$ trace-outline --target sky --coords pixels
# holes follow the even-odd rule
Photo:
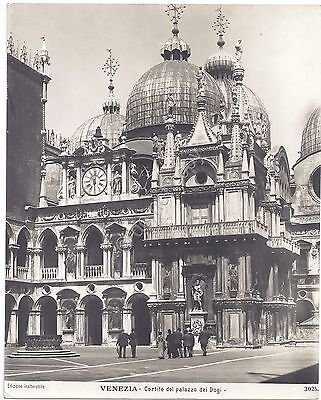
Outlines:
[[[107,54],[106,48],[111,48],[114,57],[118,59],[120,66],[114,80],[115,92],[121,103],[121,113],[125,114],[127,99],[134,84],[145,71],[162,61],[160,50],[162,43],[171,36],[171,22],[165,12],[165,4],[35,4],[9,4],[7,16],[7,35],[10,31],[21,46],[23,40],[33,52],[41,46],[40,39],[45,34],[51,62],[49,75],[52,79],[49,86],[46,127],[68,137],[87,119],[102,112],[102,105],[108,93],[108,79],[102,70]],[[286,148],[291,166],[297,160],[302,131],[309,115],[315,107],[321,103],[321,5],[233,5],[223,4],[223,12],[231,22],[225,37],[225,50],[234,54],[234,45],[238,39],[242,39],[245,74],[244,82],[262,99],[270,118],[272,145],[282,145]],[[189,43],[192,53],[189,62],[198,65],[204,65],[208,57],[217,51],[217,37],[211,26],[217,15],[217,4],[199,5],[188,4],[179,22],[180,36]]]

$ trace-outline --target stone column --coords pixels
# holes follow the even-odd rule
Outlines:
[[[28,334],[31,335],[40,335],[40,317],[41,315],[40,310],[31,310],[29,314],[28,329]]]
[[[127,240],[123,242],[122,246],[123,252],[123,277],[130,277],[131,275],[131,260],[130,253],[132,246],[130,238],[127,239]]]
[[[223,189],[219,189],[219,221],[222,222],[224,221],[224,191]]]
[[[157,278],[156,261],[154,258],[153,258],[151,262],[152,270],[152,285],[151,298],[156,298],[157,292],[157,286],[156,282]]]
[[[153,308],[150,308],[151,318],[151,345],[152,347],[156,347],[157,344],[156,343],[157,335],[159,328],[157,325],[157,310]]]
[[[121,193],[124,194],[128,193],[127,192],[127,166],[126,159],[123,155],[122,162],[122,189]]]
[[[7,344],[16,345],[18,342],[18,310],[13,309],[11,312],[9,323],[9,326],[7,340]]]
[[[251,261],[251,257],[247,252],[245,255],[246,274],[246,282],[245,291],[249,293],[252,287],[252,272]]]
[[[62,204],[66,204],[67,200],[67,165],[68,164],[64,163],[62,165]]]
[[[62,335],[64,326],[64,313],[62,309],[57,309],[57,333],[58,335]]]
[[[16,278],[17,276],[17,254],[19,247],[20,246],[15,244],[11,244],[9,245],[10,255],[10,278]]]
[[[65,262],[65,254],[66,248],[63,246],[57,246],[56,249],[55,249],[58,254],[58,265],[57,278],[61,280],[65,280],[66,279]]]
[[[27,280],[30,281],[33,279],[33,249],[31,248],[27,248],[27,262],[26,264],[28,268],[27,275]]]
[[[254,193],[251,193],[249,199],[249,207],[250,205],[249,214],[249,219],[251,220],[255,220],[255,206]]]
[[[104,345],[108,345],[109,341],[109,333],[108,328],[109,330],[108,323],[108,311],[105,307],[102,312],[102,344]]]
[[[79,202],[81,198],[81,167],[79,161],[76,165],[76,196],[78,199]]]
[[[216,293],[214,294],[221,294],[222,292],[222,258],[220,255],[217,259],[217,269],[216,286]]]
[[[228,265],[227,260],[226,258],[222,256],[222,292],[224,297],[226,297],[227,293],[227,283]]]
[[[75,333],[75,344],[80,345],[85,344],[85,311],[83,310],[76,309],[76,314]]]
[[[266,298],[268,300],[272,300],[274,295],[274,275],[273,266],[271,266],[269,272],[268,281],[268,285],[267,289]]]
[[[279,296],[279,268],[277,264],[274,264],[273,267],[273,287],[274,289],[273,296]]]
[[[242,255],[239,259],[239,284],[238,297],[244,297],[244,296],[246,289],[246,260],[245,255]]]
[[[86,248],[85,246],[79,245],[77,247],[76,245],[77,257],[77,272],[76,277],[79,278],[84,278],[84,255]]]
[[[245,188],[245,190],[243,190],[243,220],[249,220],[249,199],[248,192]]]
[[[180,257],[178,260],[178,266],[177,264],[178,270],[178,296],[180,297],[184,297],[184,285],[183,268],[183,259]]]
[[[176,217],[175,219],[176,225],[181,225],[182,221],[181,216],[181,202],[180,195],[176,195],[175,197],[176,213]]]
[[[129,308],[123,308],[123,323],[122,325],[125,332],[131,332],[132,327],[131,324],[131,314],[132,310]]]
[[[112,245],[109,241],[105,241],[105,242],[100,245],[102,246],[100,246],[103,251],[103,277],[107,277],[109,278],[111,277],[110,258],[110,253],[112,246]]]
[[[36,280],[40,280],[42,279],[42,275],[41,271],[42,267],[41,262],[42,249],[40,248],[35,248],[33,251],[34,255],[33,274],[33,278]]]

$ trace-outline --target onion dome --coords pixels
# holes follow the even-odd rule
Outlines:
[[[184,6],[175,5],[171,4],[166,11],[169,15],[173,13],[171,20],[173,21],[173,27],[172,31],[173,37],[166,41],[161,50],[161,54],[164,60],[163,62],[154,66],[144,73],[134,86],[128,99],[126,113],[126,129],[129,138],[144,136],[152,137],[156,130],[161,130],[161,126],[164,126],[164,118],[166,114],[166,102],[169,96],[173,99],[175,106],[173,115],[175,122],[183,133],[190,130],[195,122],[197,117],[197,104],[196,100],[198,87],[196,76],[198,73],[198,67],[188,62],[191,51],[189,45],[178,36],[179,32],[177,26],[177,22]],[[214,78],[213,78],[205,71],[205,82],[206,114],[211,122],[216,114],[219,114],[220,106],[223,100],[221,92]],[[149,127],[155,127],[151,133]]]
[[[312,112],[306,124],[302,135],[301,150],[301,158],[305,157],[316,152],[321,150],[321,132],[320,134],[321,126],[321,105]]]

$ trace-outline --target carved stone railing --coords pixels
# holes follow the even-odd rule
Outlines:
[[[58,267],[45,267],[41,269],[41,278],[44,280],[53,280],[57,279],[58,273]]]
[[[101,265],[93,265],[89,266],[85,266],[85,278],[98,278],[102,277],[103,270],[103,266]]]
[[[11,269],[10,265],[6,265],[5,268],[6,274],[6,278],[9,278],[10,276],[10,269]]]
[[[28,267],[18,266],[17,269],[17,278],[20,279],[25,279],[25,280],[27,279],[28,271]]]
[[[26,338],[26,350],[30,351],[41,350],[62,350],[61,344],[62,342],[62,335],[28,335]]]
[[[144,239],[147,240],[178,239],[201,237],[222,236],[252,234],[258,234],[268,239],[268,228],[260,222],[256,220],[249,221],[239,221],[225,222],[201,224],[185,225],[162,226],[158,227],[149,227],[144,230]]]
[[[151,265],[148,263],[136,263],[132,265],[131,266],[131,276],[135,278],[151,278]]]
[[[268,241],[267,240],[267,245],[272,248],[276,248],[285,249],[298,255],[300,255],[300,248],[294,241],[283,236],[278,236],[280,237],[270,237]]]

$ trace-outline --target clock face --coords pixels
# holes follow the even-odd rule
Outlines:
[[[102,193],[106,187],[107,183],[107,179],[106,174],[103,169],[102,169],[98,167],[94,167],[89,169],[84,173],[83,178],[83,188],[85,192],[89,195],[94,196],[98,195]]]

